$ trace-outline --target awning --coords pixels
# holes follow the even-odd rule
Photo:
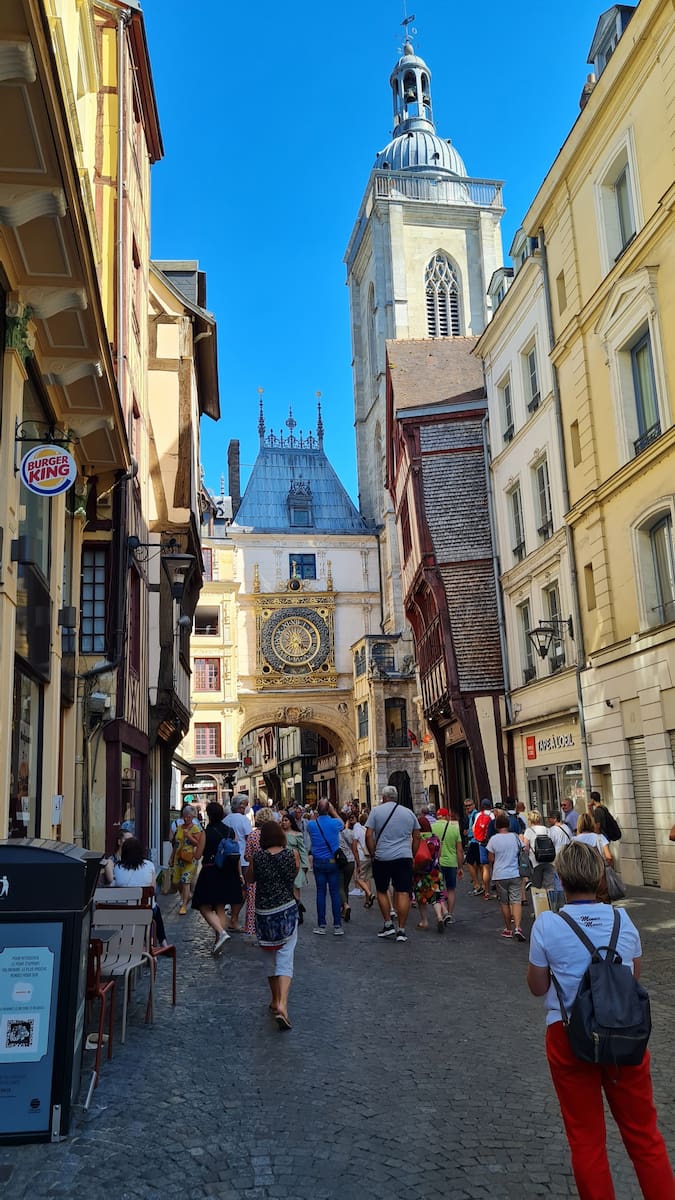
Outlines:
[[[196,771],[194,766],[177,754],[172,755],[172,763],[182,774],[191,778],[195,778]]]

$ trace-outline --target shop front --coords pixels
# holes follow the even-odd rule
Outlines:
[[[539,810],[544,818],[559,808],[562,800],[570,799],[579,813],[585,811],[586,801],[586,791],[581,760],[581,742],[578,721],[575,715],[565,722],[529,729],[521,734],[521,749],[527,785],[527,802],[529,808]]]

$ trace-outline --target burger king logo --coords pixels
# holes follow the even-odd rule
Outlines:
[[[71,454],[63,448],[53,444],[44,444],[31,449],[22,459],[20,470],[21,479],[26,488],[34,494],[47,497],[59,495],[68,489],[75,481],[77,474],[77,466]]]

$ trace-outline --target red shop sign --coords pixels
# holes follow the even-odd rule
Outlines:
[[[526,755],[528,760],[535,760],[537,756],[536,747],[536,739],[534,735],[526,737]]]

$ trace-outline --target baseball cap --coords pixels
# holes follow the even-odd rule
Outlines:
[[[439,808],[437,811],[437,816],[446,820],[449,816],[449,810],[446,808]]]
[[[481,808],[488,809],[492,809],[492,801],[489,799],[483,799],[481,802]]]

